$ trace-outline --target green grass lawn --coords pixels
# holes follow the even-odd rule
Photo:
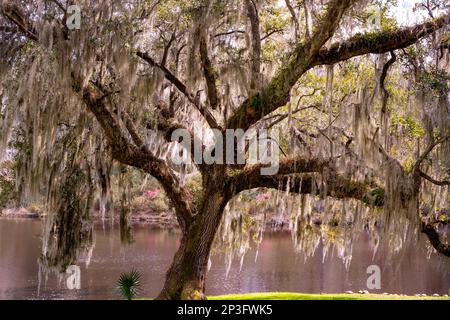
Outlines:
[[[267,293],[257,293],[239,294],[235,294],[216,296],[209,296],[208,299],[213,300],[450,300],[450,297],[437,297],[429,296],[425,297],[407,296],[394,295],[372,294],[310,294],[298,293],[276,292],[269,292]]]

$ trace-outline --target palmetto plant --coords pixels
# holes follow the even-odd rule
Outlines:
[[[140,289],[141,285],[140,278],[141,280],[141,275],[137,270],[133,270],[127,273],[122,273],[117,281],[116,286],[117,291],[124,299],[131,300],[135,298]]]

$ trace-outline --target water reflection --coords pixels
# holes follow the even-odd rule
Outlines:
[[[406,249],[396,259],[387,259],[383,248],[372,260],[373,253],[369,251],[368,239],[363,236],[353,249],[353,258],[348,272],[338,257],[330,255],[323,264],[320,248],[313,257],[305,261],[302,257],[294,254],[292,242],[289,233],[270,233],[265,235],[258,252],[258,258],[255,263],[256,248],[252,248],[245,258],[242,270],[239,271],[239,262],[235,261],[227,278],[225,277],[226,269],[224,256],[218,255],[213,257],[207,283],[207,294],[216,294],[273,291],[312,292],[343,292],[348,290],[357,291],[366,288],[367,266],[375,264],[381,267],[381,289],[373,292],[384,292],[408,294],[422,293],[431,294],[435,293],[447,294],[450,286],[450,259],[432,254],[428,260],[424,240]],[[162,287],[165,273],[178,245],[178,235],[176,231],[152,229],[145,225],[133,225],[134,243],[127,245],[121,245],[119,226],[95,226],[95,247],[88,267],[81,261],[79,265],[81,271],[80,290],[66,290],[67,278],[59,279],[53,274],[41,278],[40,290],[38,295],[39,279],[38,259],[40,254],[41,232],[41,222],[31,220],[0,220],[0,299],[111,299],[118,298],[113,290],[114,284],[121,273],[135,268],[142,273],[143,291],[141,296],[154,297]]]

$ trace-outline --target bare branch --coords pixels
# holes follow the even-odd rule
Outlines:
[[[169,51],[171,46],[173,42],[176,38],[176,31],[174,31],[171,35],[171,36],[169,40],[165,46],[164,49],[163,54],[160,65],[163,66],[165,66],[167,62]]]
[[[137,51],[136,55],[148,63],[150,66],[158,68],[162,71],[166,79],[171,83],[187,98],[190,103],[194,105],[210,126],[212,128],[220,128],[215,118],[207,108],[207,107],[198,102],[194,95],[189,91],[184,83],[173,74],[164,66],[157,63],[146,53],[141,51]]]
[[[275,120],[268,125],[267,124],[267,128],[270,128],[279,123],[290,116],[294,115],[299,112],[310,109],[320,109],[315,105],[308,105],[310,106],[302,107],[298,107],[290,113],[280,114],[281,115],[277,115],[273,116],[275,117],[277,116],[279,118]]]
[[[313,105],[305,107],[300,107],[300,104],[301,102],[304,98],[313,96],[319,89],[317,88],[313,88],[313,91],[310,93],[301,95],[298,99],[296,107],[296,109],[290,113],[293,114],[307,109],[314,108],[318,109],[318,107]],[[261,119],[261,121],[266,121],[272,119],[276,117],[285,116],[289,116],[289,113],[284,113],[286,114],[277,114]]]
[[[389,97],[389,93],[387,89],[385,87],[385,79],[386,79],[389,68],[394,64],[397,58],[394,52],[395,51],[391,51],[391,57],[386,63],[383,67],[381,76],[380,77],[379,85],[382,91],[382,106],[381,111],[382,113],[386,113],[387,104]]]
[[[1,5],[0,12],[18,27],[19,29],[25,36],[34,41],[38,41],[38,37],[34,28],[31,21],[26,17],[21,9],[15,4],[11,2],[7,1],[3,1]]]
[[[251,85],[251,89],[259,89],[261,84],[261,47],[260,24],[258,15],[258,11],[254,0],[245,0],[246,2],[247,15],[250,21],[251,29],[251,45],[252,43],[251,61],[252,65],[251,66],[252,74]]]
[[[422,233],[426,234],[429,240],[432,245],[436,250],[438,252],[448,257],[450,257],[450,245],[446,244],[445,244],[440,240],[440,236],[433,225],[430,224],[425,222],[422,222]]]
[[[429,144],[422,154],[420,155],[418,159],[415,163],[412,170],[413,172],[417,172],[420,170],[420,166],[422,163],[428,156],[433,150],[435,147],[444,142],[450,139],[450,136],[446,136],[446,137],[439,138]]]
[[[443,181],[436,180],[428,175],[422,171],[420,170],[419,172],[421,177],[436,185],[441,186],[450,186],[450,181],[442,180]]]
[[[285,0],[286,6],[287,6],[292,18],[292,20],[294,24],[294,34],[296,40],[298,38],[299,24],[297,16],[295,10],[290,2],[290,0]]]
[[[344,13],[356,0],[333,0],[329,2],[327,11],[321,19],[310,41],[306,43],[298,43],[291,53],[289,62],[285,64],[267,87],[244,101],[227,121],[227,128],[241,128],[245,130],[269,113],[284,105],[289,101],[291,88],[296,84],[298,80],[310,67],[313,58],[324,44],[334,33]]]
[[[271,36],[276,33],[281,33],[285,30],[283,29],[274,29],[270,31],[261,38],[261,42],[265,40]]]
[[[206,81],[207,89],[207,93],[210,105],[212,109],[216,109],[218,105],[219,100],[216,83],[216,74],[213,67],[208,55],[207,42],[207,36],[204,30],[199,30],[200,34],[200,40],[199,49],[201,62],[204,76]]]
[[[222,32],[214,35],[214,37],[218,37],[234,34],[236,33],[245,34],[245,31],[243,30],[230,30],[232,31]]]

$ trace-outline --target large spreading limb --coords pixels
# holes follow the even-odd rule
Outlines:
[[[130,125],[129,119],[125,119],[125,125],[134,143],[127,138],[118,120],[112,113],[107,105],[108,99],[105,99],[106,94],[97,86],[91,82],[86,87],[82,87],[82,81],[73,76],[71,80],[75,92],[80,92],[84,103],[94,116],[101,126],[106,137],[111,147],[113,156],[116,160],[124,164],[139,168],[147,172],[156,178],[161,184],[176,210],[178,222],[183,231],[186,231],[192,220],[193,216],[193,211],[187,190],[182,187],[178,178],[164,161],[154,156],[144,145],[137,133],[136,129]],[[3,2],[1,8],[1,13],[19,28],[21,32],[31,40],[38,42],[39,37],[36,30],[32,28],[32,24],[29,20],[16,5],[12,5],[8,2]]]
[[[333,44],[329,49],[321,49],[312,61],[312,66],[332,64],[347,60],[353,57],[372,53],[379,54],[399,49],[405,48],[415,43],[422,38],[440,29],[449,24],[450,18],[450,14],[446,14],[440,18],[410,27],[397,30],[382,31],[361,35],[357,35],[347,40]]]
[[[156,157],[142,144],[139,146],[131,143],[124,134],[117,120],[109,110],[103,97],[103,93],[96,87],[90,84],[81,90],[84,103],[93,114],[101,126],[106,137],[112,149],[113,158],[122,163],[141,169],[150,174],[160,182],[171,202],[175,207],[178,221],[182,230],[186,230],[188,225],[191,223],[193,210],[190,205],[189,196],[186,190],[182,187],[178,178],[164,161]],[[135,143],[140,141],[133,126],[128,128]],[[73,87],[80,87],[76,85]]]
[[[331,0],[328,4],[328,9],[321,19],[321,23],[318,24],[310,41],[303,43],[298,43],[291,53],[289,61],[279,71],[277,76],[275,76],[268,86],[247,99],[242,103],[228,121],[226,127],[232,129],[236,129],[240,128],[245,130],[262,118],[288,102],[290,98],[290,90],[296,83],[301,76],[309,69],[313,58],[334,33],[337,28],[342,17],[345,12],[357,0]]]
[[[230,187],[235,194],[239,193],[246,190],[257,188],[268,188],[286,190],[288,187],[291,192],[306,194],[318,193],[340,199],[345,198],[353,198],[364,202],[368,204],[378,204],[383,202],[378,199],[372,199],[368,196],[371,190],[377,188],[375,183],[359,182],[343,176],[336,172],[330,161],[315,158],[311,159],[300,158],[298,157],[282,160],[279,165],[279,170],[277,175],[261,175],[260,169],[264,165],[255,165],[245,169],[236,174],[231,177]],[[316,185],[316,180],[313,173],[322,173],[326,180],[326,190],[320,190],[320,186]]]
[[[300,43],[293,51],[288,64],[280,70],[278,74],[265,89],[249,98],[238,108],[233,116],[228,120],[227,127],[247,129],[266,115],[285,105],[290,99],[289,93],[291,89],[302,75],[311,68],[320,65],[334,64],[358,56],[373,53],[379,54],[408,47],[424,37],[447,25],[450,20],[450,13],[437,19],[414,26],[392,31],[381,31],[353,37],[348,40],[334,44],[329,48],[322,48],[323,44],[335,30],[340,19],[339,13],[345,12],[345,4],[350,5],[349,1],[342,1],[342,3],[330,3],[330,7],[337,7],[335,17],[328,17],[331,26],[321,31],[319,27],[307,44]]]
[[[444,142],[450,139],[450,136],[444,136],[446,137],[441,137],[437,139],[434,139],[421,154],[418,159],[415,163],[412,171],[415,172],[420,170],[420,167],[423,162],[434,149],[435,147]]]
[[[228,184],[230,193],[237,194],[246,190],[257,188],[267,188],[281,190],[288,190],[293,193],[310,194],[319,194],[337,199],[352,198],[372,206],[384,206],[384,189],[379,186],[374,182],[367,182],[355,181],[336,172],[330,162],[318,159],[291,158],[285,160],[280,163],[280,167],[279,174],[271,176],[267,175],[261,175],[260,170],[263,165],[256,165],[242,170],[238,173],[231,176]],[[442,241],[438,232],[433,224],[422,221],[421,231],[427,236],[430,243],[435,249],[439,253],[450,257],[450,245],[446,244]],[[319,180],[313,175],[316,173],[322,173],[325,184],[318,183]]]
[[[446,180],[437,180],[433,178],[427,174],[420,170],[419,173],[422,178],[425,179],[430,182],[436,185],[441,186],[450,186],[450,181]]]

